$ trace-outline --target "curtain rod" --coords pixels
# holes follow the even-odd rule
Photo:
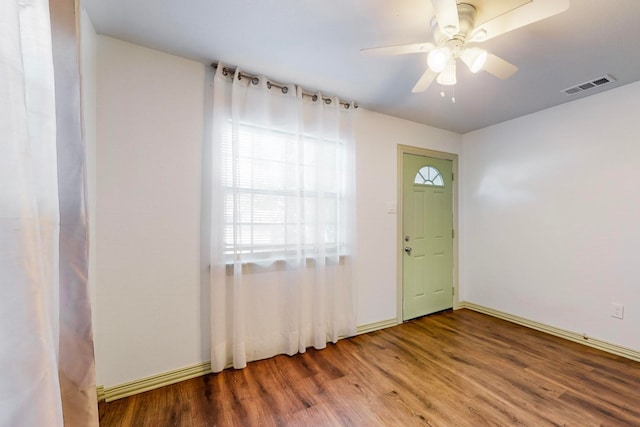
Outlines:
[[[278,83],[267,80],[267,88],[275,87],[279,89],[284,93],[288,93],[288,86],[283,84]],[[258,76],[251,74],[240,72],[239,74],[239,78],[246,78],[250,79],[253,84],[256,85],[258,84],[259,80]],[[303,90],[301,95],[310,97],[314,101],[316,101],[318,97],[316,94],[308,92]],[[235,68],[227,67],[223,67],[223,75],[227,75],[230,73],[235,73]],[[339,100],[339,103],[345,107],[346,109],[350,108],[351,104],[345,101]],[[327,104],[331,104],[332,99],[323,97],[323,101]],[[217,69],[218,67],[218,63],[212,63],[211,66]],[[355,102],[353,102],[353,107],[357,109],[359,105]]]

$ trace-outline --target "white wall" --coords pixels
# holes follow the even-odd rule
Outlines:
[[[365,110],[359,108],[355,128],[356,143],[357,187],[357,264],[356,269],[358,300],[358,324],[362,325],[397,318],[397,271],[396,266],[398,241],[397,232],[397,214],[387,212],[387,203],[396,204],[398,187],[397,170],[397,145],[406,145],[459,154],[461,149],[461,135]]]
[[[386,212],[388,203],[397,202],[397,144],[402,144],[461,154],[461,270],[460,299],[640,350],[640,291],[633,255],[640,237],[639,145],[635,143],[634,112],[639,110],[640,82],[462,136],[361,109],[356,118],[358,239],[357,243],[358,323],[362,325],[396,318],[396,214]],[[201,174],[204,94],[207,89],[205,65],[99,35],[98,39],[97,86],[96,218],[97,288],[96,354],[99,384],[111,386],[208,360],[208,303],[200,250]],[[625,303],[625,320],[609,317],[610,302]]]
[[[461,271],[460,300],[465,300],[639,350],[640,296],[634,253],[640,235],[639,146],[636,142],[633,115],[639,108],[640,84],[633,84],[463,136],[360,109],[355,126],[357,157],[357,251],[358,323],[362,325],[396,318],[396,214],[387,212],[387,204],[397,202],[397,144],[401,144],[460,154]],[[97,122],[95,235],[97,290],[96,353],[99,385],[112,386],[208,360],[208,297],[201,241],[201,186],[205,92],[208,88],[205,65],[99,35],[97,49]],[[610,302],[625,303],[625,320],[616,320],[609,316]]]
[[[638,250],[640,239],[640,150],[637,113],[640,109],[640,83],[635,83],[464,135],[463,142],[462,171],[464,175],[461,212],[463,269],[461,273],[461,299],[634,349],[640,349],[640,282]],[[611,302],[624,303],[624,321],[610,317]]]
[[[97,238],[98,326],[96,336],[98,383],[107,387],[202,362],[208,361],[208,294],[206,290],[206,268],[200,258],[200,207],[204,93],[207,88],[204,65],[99,35],[98,40],[97,118]],[[387,213],[387,203],[397,201],[397,143],[456,153],[460,151],[462,136],[360,109],[355,128],[357,142],[358,262],[358,324],[365,324],[396,318],[396,215]]]
[[[97,322],[96,275],[96,253],[93,241],[96,234],[95,224],[96,200],[96,84],[97,36],[86,10],[82,7],[80,17],[80,49],[82,113],[87,165],[87,207],[89,215],[88,225],[89,229],[89,262],[88,277],[89,289],[92,307],[92,321],[95,331]]]
[[[97,302],[96,359],[99,384],[109,386],[198,363],[202,358],[200,298],[200,166],[203,131],[203,105],[204,65],[106,37],[99,36],[97,70],[97,193],[96,204]]]

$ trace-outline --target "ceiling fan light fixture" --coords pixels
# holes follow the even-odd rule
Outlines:
[[[438,73],[442,72],[450,61],[452,55],[450,49],[442,47],[430,51],[427,58],[427,62],[430,69],[435,72]]]
[[[456,63],[455,58],[451,58],[446,65],[442,72],[438,75],[436,80],[439,84],[447,86],[455,85],[457,83],[456,74]]]
[[[476,47],[472,47],[464,50],[460,55],[460,57],[464,63],[465,63],[472,73],[476,73],[483,69],[484,66],[488,57],[488,54],[486,50]]]

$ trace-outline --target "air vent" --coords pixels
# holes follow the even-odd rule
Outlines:
[[[611,75],[606,75],[595,79],[591,81],[585,82],[569,88],[562,90],[566,95],[573,95],[605,85],[616,81]]]

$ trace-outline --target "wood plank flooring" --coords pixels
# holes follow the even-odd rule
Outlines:
[[[194,379],[113,402],[100,404],[100,426],[186,426],[471,426],[640,426],[640,363],[609,354],[469,310],[446,312],[414,320],[398,326],[343,340],[321,351],[311,350],[293,357],[283,356],[251,363],[245,370],[230,370]]]

